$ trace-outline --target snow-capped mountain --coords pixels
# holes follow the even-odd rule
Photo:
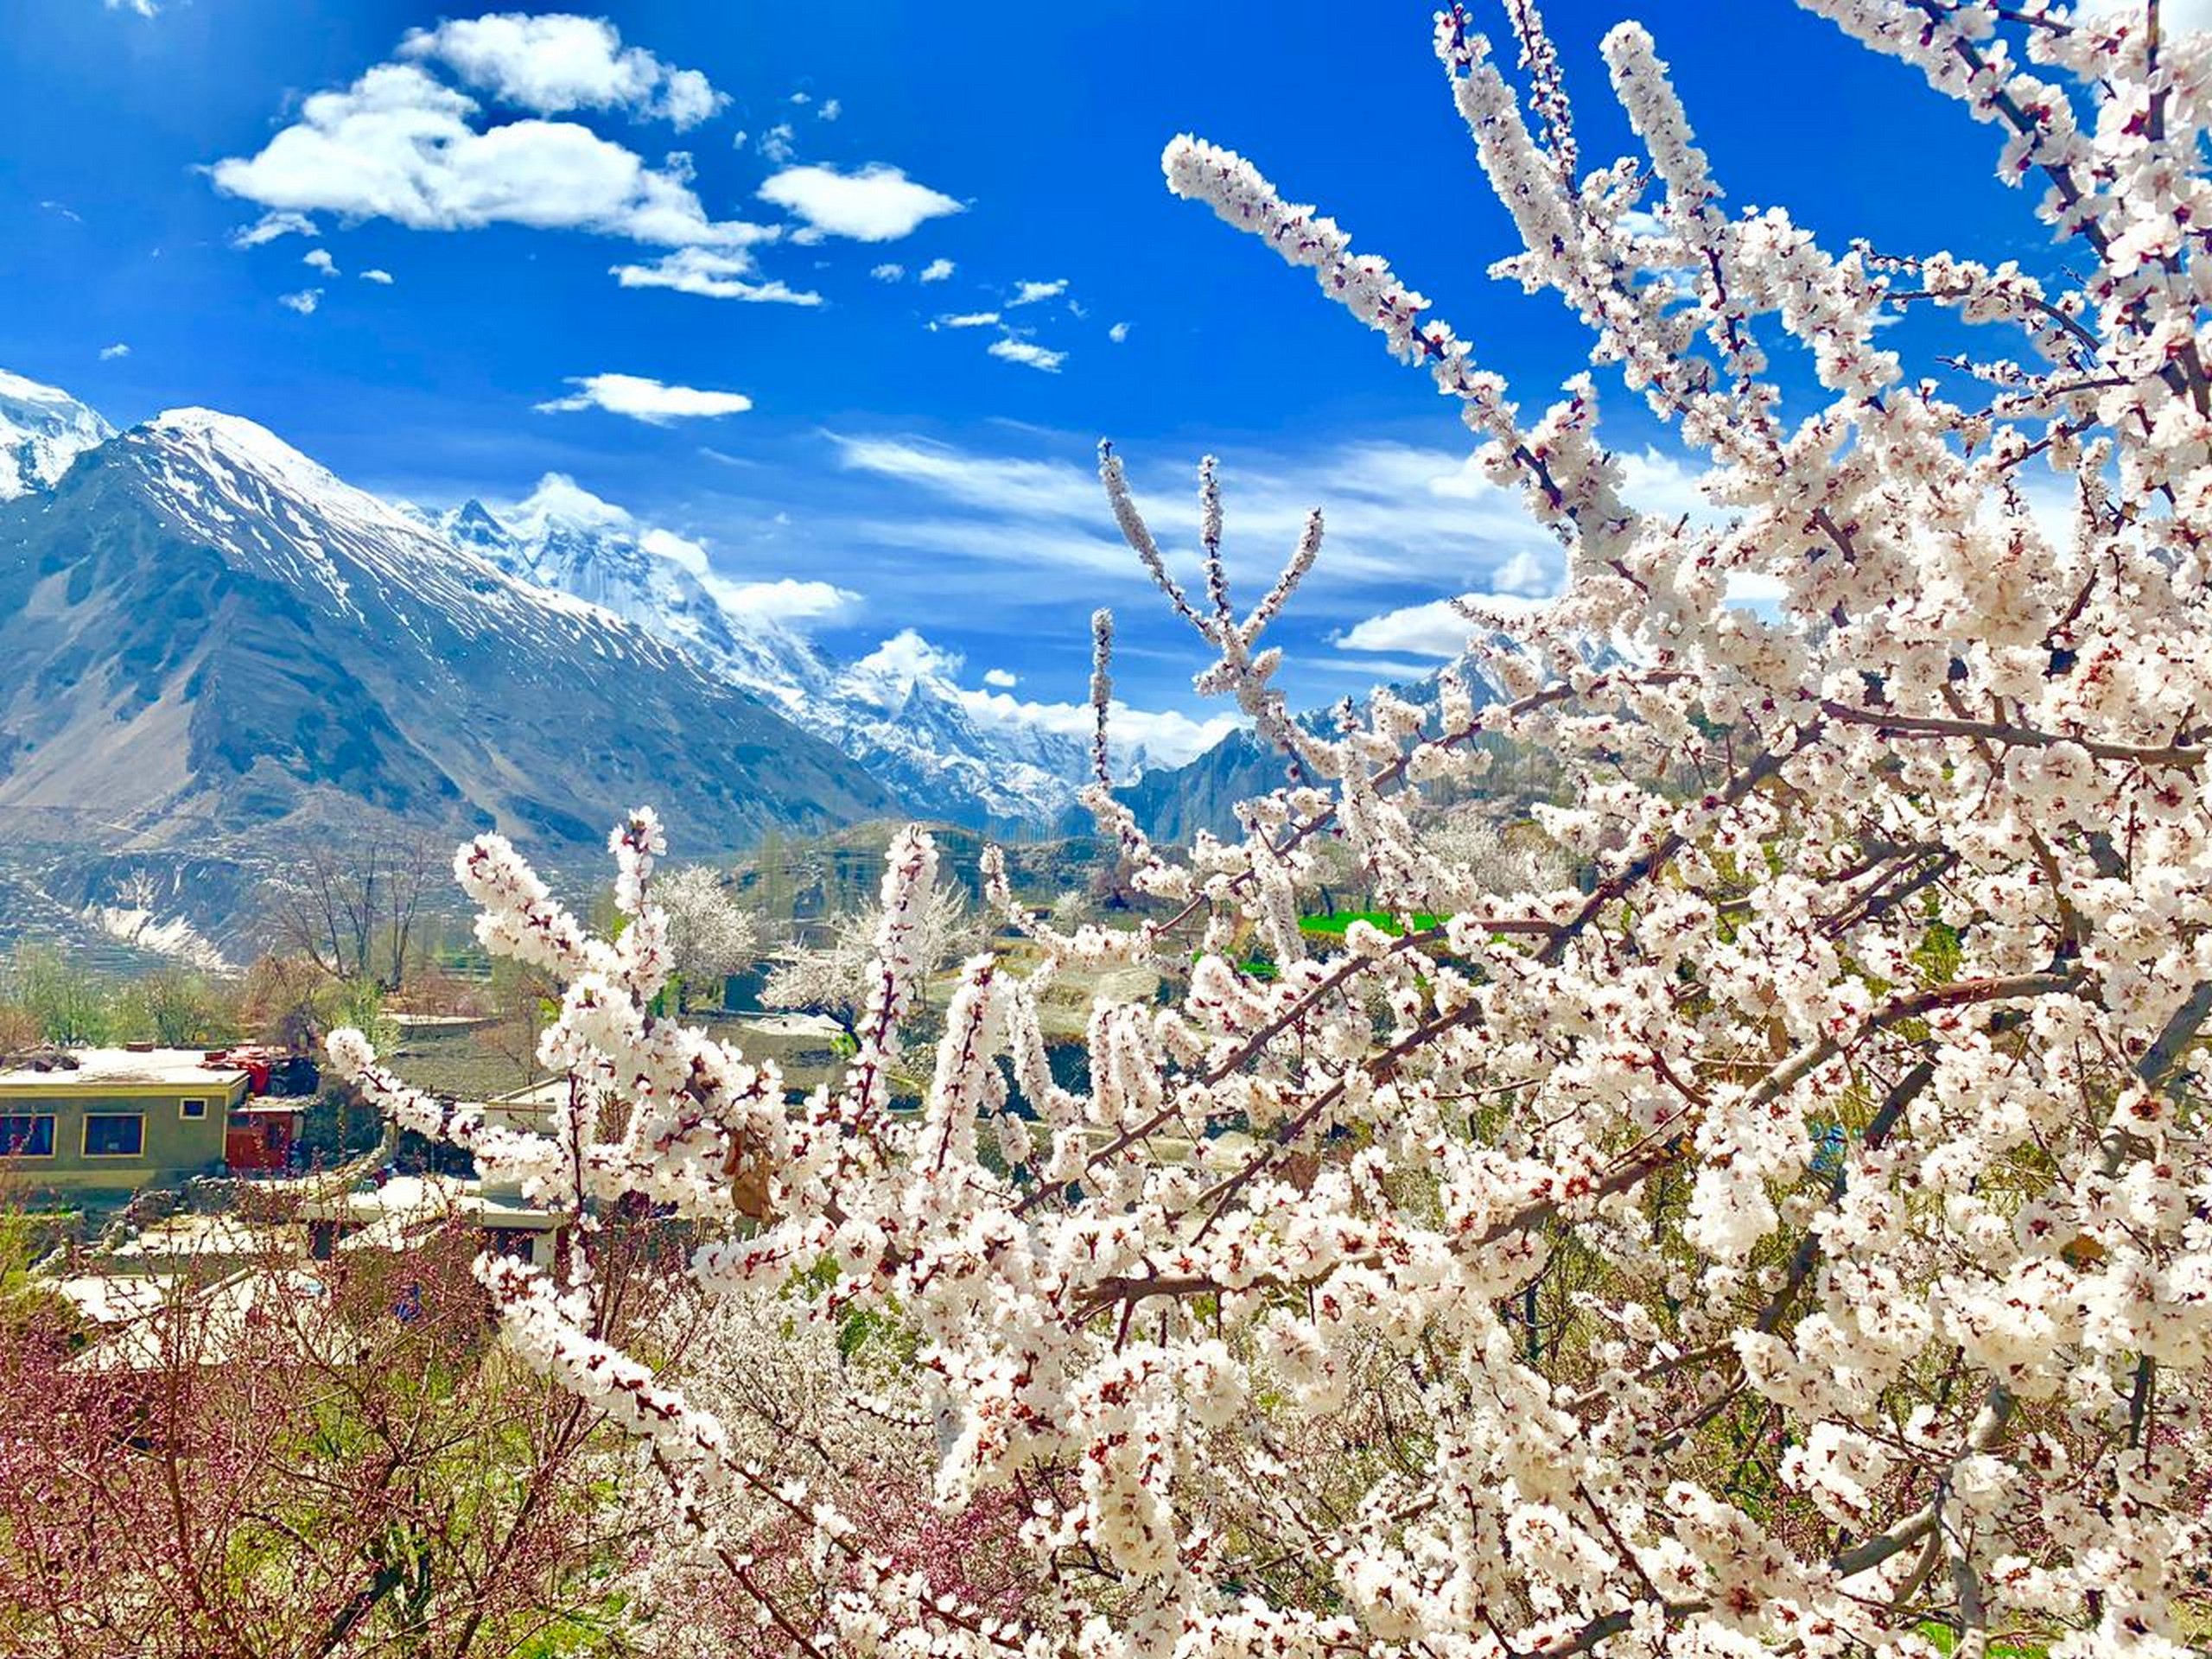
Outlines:
[[[79,454],[113,436],[113,429],[96,412],[59,389],[0,370],[0,501],[10,500],[55,484]]]
[[[803,635],[747,606],[745,587],[714,575],[696,546],[664,532],[640,529],[632,514],[557,474],[549,474],[524,503],[496,511],[474,499],[435,521],[441,533],[518,577],[604,607],[691,654],[714,672],[768,701],[793,722],[828,740],[894,791],[912,812],[977,823],[995,821],[1050,822],[1065,810],[1088,773],[1088,748],[1083,739],[1014,721],[980,718],[981,700],[951,678],[954,661],[907,632],[852,664],[834,665]]]
[[[837,673],[819,720],[807,722],[922,809],[960,819],[1049,823],[1066,810],[1089,774],[1089,745],[1081,739],[1029,723],[980,719],[977,710],[988,704],[959,687],[951,676],[952,661],[908,629]]]
[[[593,494],[562,474],[548,474],[525,501],[497,514],[474,499],[436,522],[454,545],[475,551],[521,580],[601,606],[683,650],[715,672],[798,718],[800,705],[822,696],[830,670],[807,641],[771,618],[751,613],[709,590],[702,556],[670,537],[649,548],[656,532],[640,530],[626,511]]]
[[[159,846],[234,837],[282,823],[340,824],[378,814],[445,826],[490,825],[543,843],[594,843],[638,801],[658,803],[687,850],[744,845],[772,823],[821,827],[896,810],[892,796],[836,753],[652,633],[580,598],[530,583],[327,471],[254,423],[203,409],[176,410],[86,450],[48,487],[0,506],[0,812],[92,838]]]

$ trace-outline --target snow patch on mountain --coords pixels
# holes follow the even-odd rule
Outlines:
[[[95,904],[83,912],[85,921],[109,937],[141,950],[170,958],[207,971],[220,973],[232,970],[233,966],[214,944],[200,932],[189,918],[181,915],[163,917],[147,908]]]

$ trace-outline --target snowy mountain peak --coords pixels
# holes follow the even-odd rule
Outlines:
[[[79,454],[111,438],[115,430],[99,414],[63,391],[0,369],[0,502],[53,486]]]
[[[601,606],[691,655],[712,672],[794,715],[826,685],[830,670],[806,640],[771,621],[724,604],[706,580],[709,571],[702,548],[670,532],[642,527],[628,511],[593,493],[564,474],[546,474],[524,501],[494,510],[474,498],[438,521],[446,537],[527,582]]]
[[[226,471],[259,475],[308,495],[341,495],[358,498],[356,507],[373,507],[382,514],[400,517],[388,504],[352,486],[261,425],[247,418],[200,406],[167,410],[137,429],[180,453]]]
[[[512,542],[513,538],[481,502],[473,498],[446,518],[445,524],[448,533],[458,541],[472,545],[502,545]]]
[[[665,648],[579,598],[517,581],[484,550],[459,544],[402,507],[350,484],[252,420],[203,408],[170,410],[121,435],[104,452],[108,464],[185,537],[220,550],[238,568],[258,571],[303,595],[320,594],[322,607],[428,637],[434,617],[468,639],[499,633],[563,650],[588,636],[600,652],[623,656],[658,653]]]

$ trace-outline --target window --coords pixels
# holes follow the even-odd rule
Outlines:
[[[51,1114],[0,1116],[0,1157],[49,1158],[54,1155],[56,1117]]]
[[[87,1114],[84,1122],[83,1153],[86,1157],[135,1158],[143,1155],[145,1120],[143,1114]]]
[[[184,1119],[203,1119],[207,1116],[208,1102],[206,1097],[182,1097],[179,1102],[180,1116]]]

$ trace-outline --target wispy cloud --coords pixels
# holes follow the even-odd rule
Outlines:
[[[876,280],[890,283],[902,281],[906,275],[906,266],[895,262],[884,262],[873,267],[870,273]]]
[[[1066,292],[1069,283],[1065,278],[1046,281],[1023,281],[1020,283],[1014,294],[1006,302],[1009,308],[1033,304],[1059,296]]]
[[[1130,331],[1130,325],[1125,321],[1117,321],[1108,329],[1108,337],[1113,343],[1119,344],[1126,340]]]
[[[319,228],[311,219],[301,213],[290,211],[271,211],[249,226],[242,226],[233,232],[230,238],[231,245],[242,250],[261,245],[287,235],[297,234],[311,238],[320,235]]]
[[[318,247],[308,251],[303,257],[302,263],[327,276],[334,276],[340,274],[333,256],[325,249]]]
[[[995,326],[1001,321],[1001,315],[997,310],[942,315],[929,324],[931,328],[964,329]]]
[[[678,419],[714,418],[743,412],[753,407],[753,400],[743,393],[666,384],[654,378],[623,373],[607,372],[569,379],[569,384],[579,389],[570,395],[536,404],[539,412],[569,412],[596,409],[653,424],[664,424]]]
[[[362,270],[359,274],[359,279],[380,285],[391,285],[395,279],[390,272],[381,269],[373,268]]]
[[[815,306],[823,303],[818,292],[792,289],[781,280],[752,281],[758,266],[749,255],[693,249],[682,249],[648,264],[629,264],[614,266],[611,271],[623,288],[662,288],[700,296],[747,302]]]
[[[101,348],[98,353],[99,359],[105,361],[118,359],[129,356],[131,349],[126,342],[118,342]]]
[[[759,135],[753,144],[757,152],[772,164],[781,165],[791,162],[797,154],[796,129],[790,122],[782,122],[771,126]],[[736,135],[736,144],[742,148],[747,137],[743,131]]]
[[[320,288],[312,288],[283,295],[279,297],[279,303],[303,315],[311,315],[318,309],[325,291]]]
[[[1467,592],[1549,594],[1560,580],[1557,546],[1528,518],[1516,493],[1492,486],[1465,455],[1452,450],[1394,443],[1339,444],[1299,454],[1230,452],[1222,464],[1231,569],[1264,584],[1296,543],[1310,510],[1322,509],[1327,527],[1321,559],[1307,588],[1326,596],[1322,613],[1346,629],[1389,606],[1360,601],[1380,592],[1423,602]],[[904,518],[888,516],[872,531],[896,544],[1093,572],[1110,570],[1142,579],[1116,536],[1090,461],[988,453],[912,436],[832,435],[841,467],[911,487],[919,498]],[[1126,456],[1141,500],[1179,570],[1195,568],[1185,546],[1191,514],[1184,457]],[[1646,511],[1672,516],[1696,498],[1694,471],[1656,450],[1623,457],[1627,499]]]
[[[932,260],[921,270],[918,279],[924,283],[937,283],[949,279],[956,270],[956,264],[951,259],[941,257]]]
[[[1031,340],[1008,334],[993,341],[987,349],[993,357],[1046,372],[1058,373],[1068,353],[1046,348]]]

